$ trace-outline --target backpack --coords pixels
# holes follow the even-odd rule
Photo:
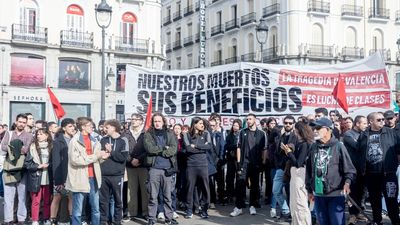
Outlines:
[[[12,149],[12,145],[10,145],[11,140],[12,136],[12,132],[10,132],[9,135],[9,143],[7,147],[7,155],[5,159],[3,167],[4,175],[4,183],[7,184],[12,184],[17,183],[21,180],[22,176],[23,169],[24,169],[25,156],[24,154],[20,154],[18,158],[15,157],[17,157],[14,153],[14,149]]]

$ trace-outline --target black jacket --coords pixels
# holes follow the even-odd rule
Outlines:
[[[236,134],[232,133],[234,132],[229,131],[229,133],[226,138],[225,146],[224,147],[226,154],[226,159],[229,161],[235,161],[236,163],[236,153],[238,146],[238,140],[240,132],[239,132]]]
[[[52,171],[55,176],[53,177],[54,183],[54,185],[64,185],[66,182],[68,171],[68,145],[65,140],[63,134],[60,134],[55,137],[53,144],[53,149],[51,153],[52,165]]]
[[[105,144],[109,143],[113,145],[112,150],[110,154],[110,157],[106,159],[103,163],[100,164],[102,177],[103,176],[123,176],[125,171],[126,157],[127,159],[128,155],[129,149],[128,151],[129,146],[127,138],[121,136],[115,139],[108,136],[106,136],[102,138],[100,142],[102,147],[102,151],[106,150],[105,149]]]
[[[353,164],[356,169],[358,173],[361,172],[361,161],[360,152],[358,148],[358,140],[360,136],[361,133],[353,129],[351,129],[344,133],[343,138],[343,143],[348,151],[349,154]]]
[[[126,162],[126,166],[133,169],[133,165],[131,163],[132,159],[134,158],[138,159],[140,163],[139,167],[144,167],[148,166],[146,163],[146,159],[147,153],[144,147],[144,130],[143,130],[136,141],[130,130],[127,130],[121,135],[127,138],[129,145],[129,153]]]
[[[267,144],[266,136],[265,132],[257,128],[255,132],[255,145],[251,150],[250,148],[246,158],[246,147],[247,149],[249,145],[248,136],[250,131],[249,128],[245,128],[240,131],[238,142],[238,146],[240,149],[240,166],[243,166],[245,164],[250,163],[256,166],[261,166],[262,164],[262,159],[263,151],[266,150]]]
[[[38,169],[39,164],[35,163],[31,154],[29,150],[26,157],[24,165],[27,171],[26,190],[29,192],[39,192],[41,184],[42,174],[43,169]],[[49,165],[47,169],[49,178],[49,183],[51,189],[53,186],[53,181],[52,183],[53,178],[52,174],[51,153],[49,156]]]
[[[284,170],[286,163],[289,159],[286,155],[284,151],[282,150],[280,146],[282,141],[282,138],[286,135],[284,134],[279,135],[281,136],[276,137],[275,144],[274,160],[274,164],[275,168]],[[295,132],[291,132],[289,135],[287,144],[293,144],[293,146],[296,146],[298,141],[297,136],[293,133]]]
[[[201,136],[196,134],[192,136],[188,133],[184,135],[184,144],[186,149],[187,159],[187,167],[208,167],[208,160],[210,160],[210,163],[214,163],[218,159],[213,147],[210,132],[204,131]],[[209,154],[209,159],[207,159],[207,154]],[[192,144],[196,146],[193,149]]]
[[[381,133],[380,140],[381,148],[383,152],[383,167],[384,173],[396,173],[398,165],[398,161],[397,156],[399,153],[399,137],[395,131],[395,130],[385,127],[383,127]],[[366,171],[367,158],[366,160],[368,149],[368,144],[370,128],[369,127],[366,131],[362,132],[358,140],[358,154],[357,154],[360,159],[360,171],[364,174],[367,172],[380,172],[378,171]]]
[[[310,154],[307,160],[306,165],[306,187],[309,193],[313,193],[314,189],[315,179],[315,158],[320,148],[324,148],[326,149],[331,148],[331,156],[328,163],[327,168],[327,172],[324,176],[324,182],[323,180],[324,188],[324,196],[328,196],[332,197],[336,196],[340,196],[343,189],[344,184],[347,183],[351,184],[354,179],[356,175],[356,171],[352,163],[349,155],[345,146],[334,137],[333,136],[328,143],[324,144],[318,141],[312,144],[310,148]]]

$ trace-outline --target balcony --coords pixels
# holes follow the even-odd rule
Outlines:
[[[214,36],[219,34],[223,34],[224,32],[224,28],[222,24],[218,24],[220,25],[217,25],[211,28],[211,36]]]
[[[235,57],[237,56],[233,57],[230,58],[226,59],[225,60],[225,64],[228,64],[235,63],[239,62],[239,57]]]
[[[223,65],[223,61],[221,60],[217,60],[219,61],[215,61],[211,63],[211,66],[214,66]]]
[[[309,47],[308,48],[307,55],[311,57],[333,57],[333,55],[332,46],[320,45],[311,44],[307,46]]]
[[[200,41],[200,33],[196,33],[195,37],[195,41],[196,43]]]
[[[390,49],[372,49],[369,51],[369,55],[373,55],[375,52],[379,52],[384,60],[385,61],[391,61],[391,53]]]
[[[145,39],[139,39],[124,37],[115,37],[115,50],[130,53],[148,53],[149,49],[149,41]]]
[[[18,41],[34,43],[35,44],[44,45],[48,43],[48,29],[43,27],[33,26],[18,24],[12,24],[12,42]]]
[[[179,39],[173,43],[173,50],[177,50],[181,48],[182,48],[182,43],[180,39]]]
[[[400,10],[397,10],[395,16],[395,21],[396,23],[400,23]]]
[[[172,43],[168,43],[167,45],[166,43],[166,53],[170,53],[172,51],[171,44]]]
[[[199,11],[200,9],[200,3],[198,0],[195,4],[195,11]]]
[[[251,13],[250,13],[246,15],[241,16],[241,26],[244,26],[248,24],[253,23],[255,24],[257,20],[256,18],[256,14],[257,13],[253,12]]]
[[[184,10],[184,17],[185,17],[194,13],[193,6],[194,5],[188,5]]]
[[[308,0],[308,12],[310,13],[314,13],[322,15],[325,15],[330,13],[330,4],[329,2],[325,2],[319,1],[310,0],[309,2]]]
[[[355,47],[345,47],[343,48],[342,49],[342,53],[341,53],[344,60],[355,59],[360,59],[364,58],[364,50],[363,48]]]
[[[184,37],[184,42],[183,43],[184,47],[194,44],[193,40],[193,36],[191,36],[193,35],[189,36],[185,38]]]
[[[265,62],[274,60],[278,59],[278,47],[273,47],[265,49],[263,51],[262,58],[263,56],[263,61]]]
[[[363,8],[362,6],[350,5],[342,5],[342,9],[341,12],[342,17],[363,17]]]
[[[382,8],[370,8],[369,11],[369,19],[385,20],[389,20],[390,18],[390,9]]]
[[[173,21],[177,21],[181,19],[182,17],[181,10],[177,10],[174,14],[173,17]]]
[[[171,17],[169,14],[167,17],[163,18],[163,26],[165,26],[171,23],[172,21],[171,22]]]
[[[249,53],[242,55],[241,56],[241,61],[244,62],[256,62],[256,53],[252,52],[253,53]]]
[[[240,28],[239,24],[240,24],[238,17],[237,19],[234,19],[226,22],[225,25],[225,30],[226,32],[233,29],[238,28]]]
[[[276,3],[272,5],[267,7],[263,8],[263,17],[266,18],[264,17],[269,17],[275,15],[280,14],[280,4],[278,3]]]
[[[72,31],[68,30],[62,30],[60,33],[60,43],[62,47],[70,47],[83,48],[92,49],[93,47],[93,33]]]

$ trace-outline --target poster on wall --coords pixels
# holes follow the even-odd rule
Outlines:
[[[89,89],[89,63],[87,62],[78,61],[70,60],[60,60],[59,65],[59,83],[58,87],[60,88],[83,89]]]
[[[41,58],[34,57],[21,55],[11,55],[11,74],[10,85],[15,86],[43,87],[45,83],[44,75],[45,71],[45,60]]]
[[[223,115],[223,126],[229,126],[231,121],[236,118],[242,118],[251,112],[261,118],[273,116],[278,118],[288,115],[299,116],[313,114],[316,107],[324,107],[330,110],[339,107],[331,93],[339,78],[344,80],[346,86],[347,100],[350,116],[365,115],[373,111],[385,111],[391,107],[391,95],[387,72],[383,61],[379,53],[367,58],[356,62],[331,65],[308,65],[304,66],[284,65],[274,65],[254,63],[241,63],[188,70],[160,71],[127,65],[125,93],[125,114],[137,113],[146,114],[149,99],[152,95],[153,112],[160,112],[167,116],[170,124],[178,123],[189,124],[190,118],[194,116],[208,117],[211,113],[215,112]]]

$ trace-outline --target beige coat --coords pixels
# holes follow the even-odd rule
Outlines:
[[[77,132],[71,140],[69,144],[68,157],[69,158],[68,165],[68,174],[66,184],[66,189],[72,192],[78,192],[89,193],[90,189],[88,169],[88,165],[93,163],[94,170],[95,176],[97,183],[98,188],[100,188],[102,182],[101,179],[101,172],[100,165],[101,157],[97,157],[96,154],[97,152],[101,151],[101,146],[100,142],[95,139],[91,137],[91,143],[93,151],[93,155],[87,155],[86,150],[83,139],[83,137],[80,132]]]

